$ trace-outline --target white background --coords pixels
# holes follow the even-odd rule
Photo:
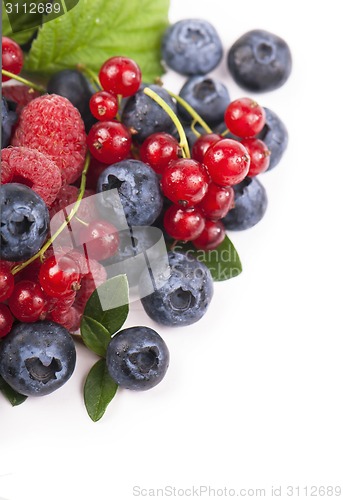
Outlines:
[[[80,346],[75,375],[62,389],[44,398],[33,398],[13,409],[2,397],[0,401],[0,496],[10,500],[100,500],[131,500],[134,486],[145,488],[208,486],[217,488],[266,488],[266,498],[271,498],[271,488],[281,486],[284,499],[287,486],[343,485],[342,326],[342,167],[342,128],[343,102],[340,75],[342,70],[340,0],[302,1],[249,0],[231,2],[222,0],[171,0],[170,21],[191,17],[206,18],[217,27],[226,51],[237,38],[249,29],[263,28],[282,36],[290,44],[294,61],[292,76],[282,89],[266,94],[253,95],[239,89],[227,73],[225,59],[213,75],[227,84],[232,98],[250,95],[279,114],[287,125],[290,136],[289,147],[280,165],[261,179],[270,195],[268,211],[262,222],[250,231],[230,234],[243,260],[244,272],[240,277],[215,285],[215,295],[209,311],[202,321],[192,326],[177,330],[157,327],[137,305],[130,313],[126,326],[144,324],[156,328],[167,342],[171,355],[171,364],[165,380],[153,390],[141,393],[119,391],[102,420],[94,424],[89,418],[83,405],[82,388],[85,376],[97,357]],[[171,72],[165,77],[166,86],[177,93],[184,79]]]

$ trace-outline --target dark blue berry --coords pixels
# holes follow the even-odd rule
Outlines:
[[[155,280],[155,288],[153,293],[147,294],[149,285],[149,270],[144,271],[140,279],[139,288],[142,305],[149,316],[158,323],[169,326],[183,326],[192,324],[201,319],[206,312],[213,296],[213,282],[209,270],[205,265],[189,255],[176,252],[169,252],[168,256],[170,266],[168,274],[161,275],[159,279]]]
[[[288,133],[286,127],[279,117],[276,113],[265,107],[266,123],[261,133],[257,137],[262,140],[263,140],[267,147],[271,153],[270,158],[270,163],[267,171],[271,170],[279,163],[288,144]]]
[[[38,252],[45,241],[48,233],[49,225],[49,213],[46,205],[42,198],[26,185],[14,183],[9,183],[0,186],[0,258],[4,260],[15,261],[22,261],[28,259]]]
[[[148,390],[160,383],[166,373],[169,363],[169,351],[164,341],[157,332],[147,327],[137,326],[122,330],[113,337],[108,346],[106,358],[107,366],[110,376],[122,387],[133,390]]]
[[[234,203],[234,208],[230,210],[226,216],[221,221],[227,230],[244,230],[252,227],[258,223],[263,217],[266,211],[268,202],[265,188],[256,177],[247,177],[240,183],[233,186],[235,194]]]
[[[223,55],[223,49],[221,41],[215,28],[208,21],[199,19],[186,19],[177,22],[169,27],[164,34],[162,42],[162,58],[168,66],[177,72],[186,75],[205,75],[217,67],[221,60]]]
[[[210,125],[216,125],[223,121],[225,111],[230,101],[230,97],[227,89],[224,84],[210,77],[201,75],[189,78],[181,89],[179,95],[200,115],[202,119]],[[191,116],[180,103],[177,103],[178,116],[186,123],[190,123],[194,120]]]
[[[122,113],[121,122],[131,131],[133,140],[140,145],[147,137],[157,132],[165,132],[170,134],[174,134],[175,128],[174,123],[166,112],[150,97],[144,93],[144,89],[148,85],[142,85],[139,91],[129,98],[127,100]],[[166,90],[157,85],[149,85],[148,87],[159,95],[171,108],[176,113],[176,105]]]
[[[5,148],[9,145],[12,133],[13,127],[17,120],[17,113],[11,109],[7,100],[2,96],[1,103],[1,148]]]
[[[252,30],[243,35],[233,44],[228,53],[228,67],[234,79],[239,85],[248,90],[253,91],[260,92],[273,90],[278,88],[284,84],[290,75],[292,67],[292,59],[289,47],[285,41],[276,35],[267,31],[261,30]]]
[[[84,74],[77,70],[73,69],[65,69],[53,74],[49,80],[47,86],[47,93],[60,95],[68,99],[79,111],[84,122],[87,133],[96,120],[90,112],[89,101],[94,92]]]
[[[0,374],[7,383],[15,390],[21,394],[28,396],[41,396],[49,394],[62,386],[71,376],[75,368],[76,354],[74,342],[70,334],[63,326],[51,321],[42,321],[34,323],[20,323],[14,326],[11,331],[0,344]]]
[[[103,216],[116,227],[120,230],[127,226],[125,222],[130,226],[149,226],[154,222],[162,210],[163,200],[159,180],[157,174],[153,171],[151,167],[140,161],[131,159],[124,160],[108,167],[100,174],[98,181],[97,191],[102,194],[97,196],[99,209]],[[118,201],[116,193],[119,193],[121,204]],[[126,219],[123,224],[123,209]]]

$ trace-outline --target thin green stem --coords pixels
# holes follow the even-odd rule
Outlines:
[[[201,133],[200,132],[196,130],[195,126],[196,124],[196,120],[193,120],[191,125],[191,129],[193,133],[194,133],[197,138],[201,137]]]
[[[6,70],[2,69],[2,73],[3,75],[22,83],[27,86],[41,93],[46,93],[46,89],[43,87],[30,81],[25,79]]]
[[[181,150],[182,148],[183,157],[187,158],[191,157],[188,143],[187,138],[185,134],[184,129],[180,121],[175,113],[167,103],[155,92],[148,87],[144,88],[144,93],[154,100],[158,104],[159,104],[169,116],[173,122],[177,130],[180,139],[179,143]]]
[[[96,90],[102,90],[102,88],[98,75],[92,70],[88,67],[82,64],[80,64],[76,67],[87,76],[95,86],[98,87]]]
[[[174,98],[179,104],[185,108],[185,109],[197,123],[199,123],[208,134],[213,133],[213,131],[195,110],[182,98],[176,94],[168,90],[167,91],[170,96]]]
[[[224,137],[230,133],[230,130],[229,129],[225,129],[220,135],[223,137]]]
[[[61,233],[73,218],[77,212],[84,195],[85,190],[86,186],[87,174],[90,162],[90,155],[88,151],[86,158],[83,170],[81,176],[81,182],[78,197],[70,213],[58,229],[37,253],[29,259],[15,267],[11,271],[13,275],[15,275],[34,261],[38,258],[41,258],[51,245]]]

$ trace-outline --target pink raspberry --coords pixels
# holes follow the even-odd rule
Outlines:
[[[4,184],[12,182],[16,182],[27,185],[40,196],[44,200],[48,207],[52,205],[61,187],[62,182],[61,177],[61,172],[55,163],[48,157],[42,153],[34,149],[30,149],[26,147],[9,147],[1,150],[1,182]]]
[[[24,107],[31,101],[36,98],[40,96],[39,92],[25,85],[17,84],[12,85],[4,85],[2,88],[2,95],[8,100],[15,102],[17,105],[16,109],[16,113],[19,115]]]
[[[49,95],[47,94],[39,97],[30,102],[25,107],[22,111],[12,141],[13,146],[25,146],[36,149],[45,154],[50,156],[59,168],[61,172],[63,184],[70,184],[77,180],[82,171],[86,154],[86,135],[83,121],[79,112],[65,97],[53,94]]]

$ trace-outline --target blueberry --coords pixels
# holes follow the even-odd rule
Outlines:
[[[205,75],[217,67],[221,60],[223,55],[223,49],[221,41],[215,28],[208,21],[199,19],[186,19],[177,22],[167,28],[162,40],[162,58],[168,66],[177,72],[186,75]]]
[[[276,113],[267,108],[264,107],[266,115],[266,123],[263,129],[257,137],[264,141],[271,153],[269,166],[267,170],[271,170],[279,163],[288,144],[288,133],[286,127],[279,117]]]
[[[200,76],[202,75],[189,78],[181,89],[179,95],[210,125],[216,125],[223,121],[225,111],[230,101],[229,93],[225,85],[214,79],[208,76]],[[191,123],[193,120],[191,116],[181,104],[177,103],[177,109],[179,117],[186,123]]]
[[[122,330],[113,337],[108,346],[106,358],[107,366],[110,376],[122,387],[133,390],[148,390],[160,383],[166,373],[169,363],[169,351],[164,341],[157,332],[150,328],[141,326],[137,326]]]
[[[34,323],[19,323],[13,327],[11,331],[3,340],[0,345],[0,374],[7,383],[15,390],[21,394],[28,396],[41,396],[49,394],[63,385],[71,376],[74,370],[76,361],[76,354],[74,342],[70,334],[63,326],[51,321],[41,321]]]
[[[286,81],[291,73],[292,65],[292,59],[289,47],[285,41],[276,35],[267,31],[261,30],[252,30],[243,35],[233,44],[228,53],[228,68],[237,84],[248,90],[259,92],[274,90],[282,86]]]
[[[263,217],[266,211],[268,202],[265,188],[256,177],[247,177],[240,183],[233,186],[235,194],[234,201],[235,205],[233,209],[229,210],[228,214],[221,220],[227,230],[244,230],[252,227],[258,223]]]
[[[99,210],[109,222],[113,221],[113,224],[120,229],[127,225],[118,223],[122,220],[122,213],[123,209],[126,217],[127,224],[130,226],[147,226],[152,224],[161,212],[163,204],[163,200],[158,177],[151,167],[140,161],[129,159],[117,163],[106,168],[99,176],[97,190],[101,195],[97,197]],[[121,207],[113,191],[115,189],[118,191],[122,207]]]
[[[161,276],[160,279],[155,281],[155,288],[153,293],[148,294],[149,282],[149,271],[148,269],[143,272],[139,283],[139,289],[142,304],[148,316],[158,323],[169,326],[183,326],[192,324],[201,319],[206,312],[213,296],[213,283],[211,275],[207,267],[190,255],[176,252],[169,252],[170,273],[166,276]]]
[[[157,132],[164,132],[173,134],[175,129],[174,123],[166,112],[150,97],[144,93],[144,89],[148,85],[142,85],[139,91],[128,99],[122,113],[122,123],[128,127],[132,132],[133,139],[136,143],[140,144],[149,136]],[[157,85],[149,85],[148,87],[159,95],[171,108],[176,113],[176,105],[166,90]]]
[[[86,77],[80,71],[73,69],[65,69],[53,74],[49,80],[47,86],[47,92],[51,94],[58,94],[68,99],[79,111],[84,122],[87,133],[96,120],[90,112],[89,101],[94,92],[91,87]]]
[[[17,114],[11,108],[7,100],[2,96],[1,103],[1,148],[5,148],[9,145],[12,133],[13,127],[17,120]]]
[[[9,183],[0,186],[0,258],[4,260],[13,261],[22,261],[28,259],[38,252],[45,241],[48,233],[49,225],[49,213],[46,205],[42,198],[38,195],[30,188],[25,185],[14,183]]]

